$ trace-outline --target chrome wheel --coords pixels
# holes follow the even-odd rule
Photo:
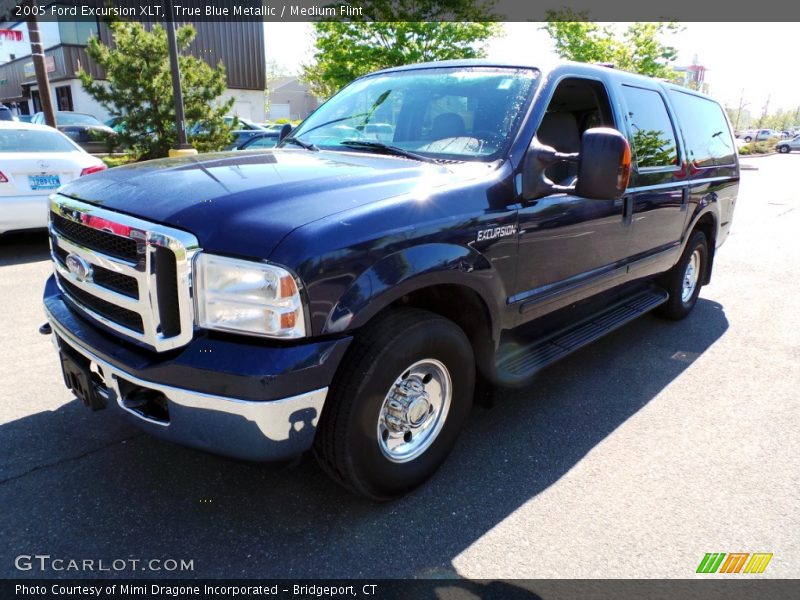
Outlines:
[[[452,384],[450,374],[444,364],[434,359],[427,359],[416,362],[406,369],[395,381],[386,395],[378,415],[377,436],[379,447],[384,456],[392,462],[401,463],[413,460],[426,451],[436,439],[444,424],[450,407],[452,396]]]
[[[683,279],[681,298],[684,303],[688,302],[691,298],[695,290],[699,275],[701,257],[700,256],[700,249],[695,249],[691,256],[686,268]]]

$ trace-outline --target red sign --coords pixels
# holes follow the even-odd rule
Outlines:
[[[12,41],[19,42],[23,41],[22,31],[9,29],[0,29],[0,39],[8,40]]]

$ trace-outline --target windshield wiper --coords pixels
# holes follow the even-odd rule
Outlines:
[[[435,159],[395,146],[376,141],[364,140],[345,140],[338,143],[341,145],[356,148],[361,148],[377,150],[384,153],[409,158],[423,162],[438,163]]]
[[[316,145],[309,143],[304,142],[299,139],[295,137],[285,137],[280,143],[292,143],[303,148],[307,150],[314,151],[319,151],[319,149]]]

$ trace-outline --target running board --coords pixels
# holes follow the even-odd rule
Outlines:
[[[667,292],[659,289],[651,289],[629,297],[576,324],[534,341],[526,346],[520,348],[517,344],[501,346],[498,351],[496,360],[497,374],[505,384],[522,383],[538,371],[545,367],[655,308],[668,300],[669,296]]]

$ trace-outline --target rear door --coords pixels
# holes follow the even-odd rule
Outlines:
[[[622,83],[618,89],[625,116],[625,125],[633,156],[633,169],[626,200],[632,208],[631,234],[628,255],[631,262],[650,263],[671,260],[671,256],[679,246],[687,214],[688,201],[685,168],[675,124],[668,110],[664,94],[659,85],[638,81],[634,84]]]

